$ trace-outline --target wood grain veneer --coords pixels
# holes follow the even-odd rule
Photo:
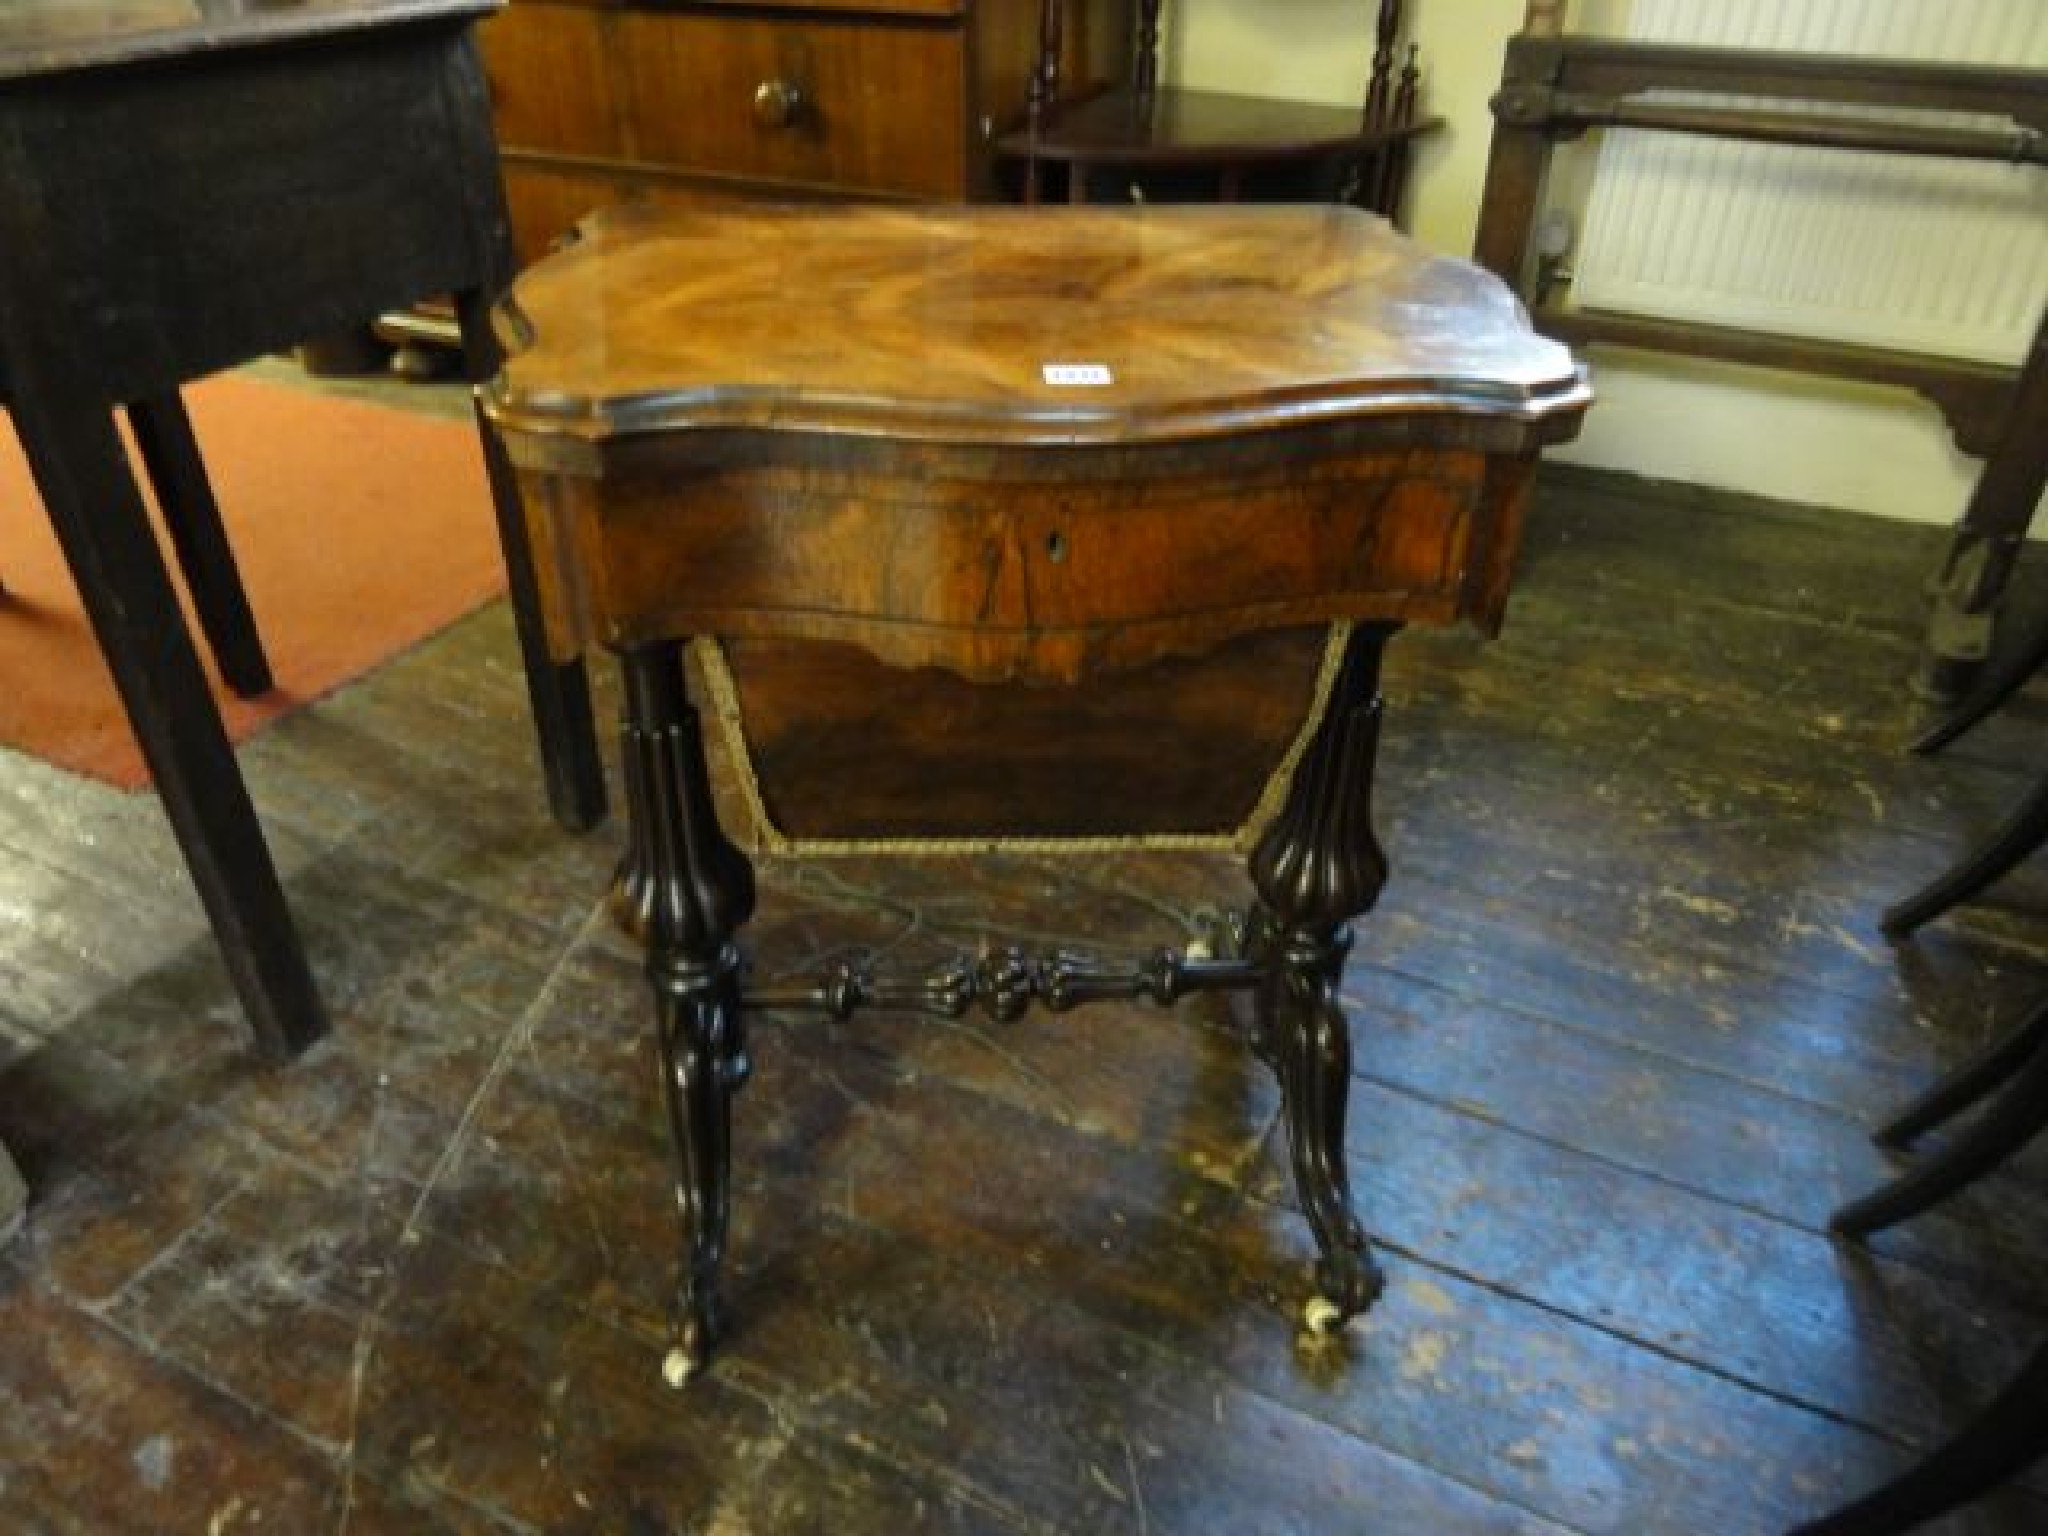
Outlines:
[[[1564,348],[1531,333],[1506,285],[1466,263],[1430,256],[1380,221],[1345,207],[1186,207],[1155,210],[715,210],[677,217],[638,211],[598,219],[580,243],[522,281],[502,318],[513,357],[493,392],[492,411],[529,446],[742,427],[953,444],[1132,444],[1276,430],[1317,422],[1440,418],[1502,448],[1532,447],[1573,419],[1588,395]],[[1100,363],[1110,375],[1101,385],[1060,384],[1044,370],[1060,363]]]
[[[481,31],[519,254],[537,260],[583,213],[618,202],[699,203],[715,200],[849,198],[952,201],[989,198],[999,192],[993,161],[995,140],[1022,119],[1036,50],[1036,0],[832,0],[828,3],[739,4],[708,0],[517,0]],[[1122,71],[1128,56],[1128,26],[1121,0],[1091,0],[1079,10],[1070,77],[1073,92],[1082,94]]]

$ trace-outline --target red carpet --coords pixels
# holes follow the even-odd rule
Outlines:
[[[185,394],[278,687],[256,701],[239,700],[214,683],[230,735],[238,742],[278,717],[335,689],[464,615],[502,590],[503,576],[477,439],[473,426],[230,375],[196,385]],[[148,783],[146,772],[11,429],[0,438],[0,744],[127,789]]]

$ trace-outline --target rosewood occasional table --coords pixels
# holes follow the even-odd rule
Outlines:
[[[1382,645],[1403,622],[1499,624],[1537,451],[1575,431],[1590,392],[1564,348],[1532,334],[1508,289],[1475,267],[1429,255],[1352,208],[623,211],[592,220],[577,243],[526,273],[499,315],[511,356],[484,403],[517,469],[555,661],[604,645],[624,661],[630,845],[617,906],[647,945],[684,1230],[670,1380],[702,1367],[720,1327],[719,1272],[728,1227],[730,1095],[748,1074],[744,1010],[801,1004],[843,1015],[866,1003],[1013,1017],[1028,1007],[1234,989],[1253,994],[1251,1044],[1279,1075],[1298,1191],[1321,1252],[1309,1322],[1327,1328],[1369,1305],[1381,1284],[1350,1200],[1343,1145],[1351,1047],[1338,987],[1352,920],[1372,906],[1386,871],[1369,819]],[[754,868],[718,824],[682,655],[695,636],[721,721],[735,713],[757,803],[796,843],[970,847],[992,836],[1091,849],[1214,833],[1246,820],[1253,903],[1212,942],[1162,950],[1129,968],[1000,950],[923,977],[892,978],[852,963],[806,987],[745,989],[734,939],[754,905]]]
[[[488,376],[498,363],[484,311],[509,278],[509,246],[485,89],[469,28],[494,0],[13,0],[0,8],[0,390],[257,1038],[275,1054],[294,1052],[323,1033],[327,1021],[271,858],[210,694],[111,417],[124,402],[174,402],[182,382],[437,293],[457,295],[471,377]],[[557,817],[585,825],[602,813],[602,781],[580,669],[551,665],[542,642],[523,537],[502,463],[491,465]]]

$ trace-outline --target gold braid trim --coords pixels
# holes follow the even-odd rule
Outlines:
[[[752,853],[795,857],[910,856],[975,856],[993,853],[1064,856],[1134,851],[1204,851],[1248,853],[1258,834],[1280,810],[1295,770],[1327,708],[1351,626],[1341,621],[1331,625],[1306,718],[1263,787],[1253,809],[1242,824],[1228,833],[1147,834],[1130,836],[869,838],[791,838],[774,822],[764,803],[745,729],[737,687],[722,646],[715,638],[699,636],[689,641],[689,654],[696,663],[752,825]]]

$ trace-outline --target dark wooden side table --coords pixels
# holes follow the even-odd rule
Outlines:
[[[325,1031],[325,1017],[279,881],[179,610],[110,414],[121,403],[171,398],[182,382],[436,293],[458,294],[470,376],[488,377],[498,360],[484,312],[509,275],[509,250],[483,82],[468,29],[490,0],[19,0],[0,9],[0,389],[259,1042],[276,1054],[295,1052]],[[555,810],[564,822],[586,825],[602,814],[602,783],[581,670],[548,661],[532,594],[532,570],[503,465],[491,451],[492,477]]]
[[[868,1002],[1012,1018],[1028,1007],[1239,989],[1254,995],[1250,1043],[1281,1081],[1297,1189],[1321,1251],[1310,1323],[1328,1328],[1369,1305],[1381,1283],[1351,1205],[1343,1149],[1350,1043],[1338,989],[1352,919],[1372,906],[1386,871],[1369,816],[1382,645],[1403,622],[1499,624],[1537,450],[1574,432],[1590,393],[1564,348],[1531,334],[1509,290],[1474,266],[1432,257],[1349,207],[612,213],[521,279],[500,319],[514,353],[485,403],[517,469],[557,661],[601,643],[622,656],[626,685],[625,763],[632,836],[617,905],[647,942],[685,1233],[671,1380],[701,1368],[720,1325],[718,1274],[728,1226],[729,1098],[748,1073],[743,1010],[794,1004],[844,1015]],[[743,989],[734,938],[753,908],[754,869],[719,826],[680,652],[684,637],[716,637],[757,706],[764,673],[805,676],[778,647],[810,646],[813,710],[841,717],[864,700],[887,750],[843,749],[818,736],[782,764],[800,780],[810,758],[825,810],[806,814],[764,774],[765,804],[814,833],[894,838],[978,812],[983,835],[1106,838],[1105,805],[1149,838],[1169,834],[1175,802],[1208,796],[1266,697],[1295,687],[1273,668],[1224,713],[1198,708],[1204,661],[1336,624],[1340,641],[1299,703],[1312,720],[1274,814],[1248,842],[1253,903],[1212,942],[1124,966],[998,950],[921,977],[891,978],[859,962],[791,989]],[[1086,788],[1042,800],[989,748],[992,736]],[[1165,708],[1091,710],[1089,699],[1146,675],[1163,684]],[[944,696],[928,714],[884,677],[913,677]],[[784,721],[805,701],[802,686],[766,711]],[[1047,700],[1072,702],[1073,734],[1048,712]],[[1237,810],[1201,803],[1194,831]]]

